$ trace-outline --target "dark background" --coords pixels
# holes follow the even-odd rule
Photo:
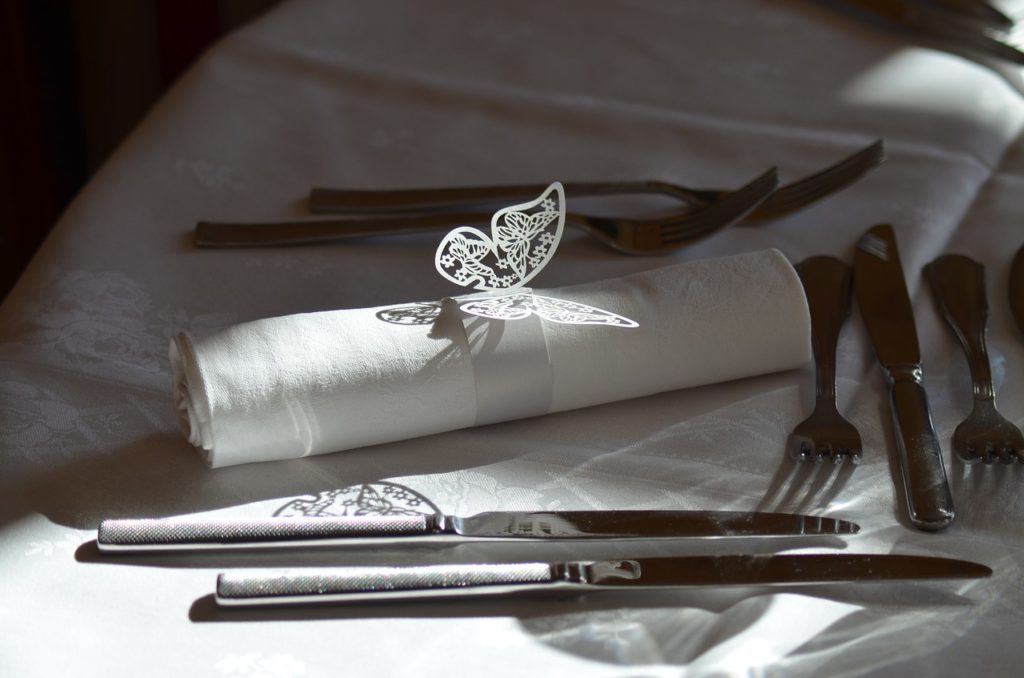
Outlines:
[[[0,97],[0,299],[6,296],[31,256],[75,194],[167,88],[213,41],[268,9],[277,0],[0,0],[0,79],[5,93]]]

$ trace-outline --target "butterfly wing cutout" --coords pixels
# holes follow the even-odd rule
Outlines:
[[[638,322],[615,313],[581,303],[538,295],[532,295],[534,300],[534,312],[540,317],[553,322],[565,324],[603,325],[634,328],[639,326]]]
[[[459,306],[462,311],[485,318],[501,320],[523,319],[532,313],[546,320],[561,324],[584,325],[600,325],[631,328],[640,326],[637,322],[615,313],[581,303],[529,293],[523,292],[514,294],[471,300]]]
[[[469,226],[458,227],[445,236],[435,254],[435,266],[441,275],[459,285],[487,291],[521,287],[539,273],[552,258],[563,233],[565,220],[565,198],[562,183],[554,182],[535,200],[501,209],[492,215],[490,235]]]
[[[492,229],[497,246],[504,252],[509,266],[522,281],[527,280],[528,266],[532,266],[535,270],[534,275],[546,264],[554,250],[549,244],[544,236],[548,227],[559,218],[559,212],[547,210],[532,214],[516,211],[504,213],[501,220],[496,219]]]
[[[513,320],[527,318],[533,313],[532,294],[521,292],[507,295],[475,299],[463,304],[459,308],[464,312],[486,318],[500,320]]]
[[[459,306],[463,312],[486,318],[504,320],[522,319],[534,314],[543,319],[560,324],[597,325],[624,327],[638,327],[638,323],[626,317],[581,303],[537,295],[529,291],[517,291],[540,272],[552,258],[563,234],[565,221],[565,200],[564,189],[560,182],[554,182],[535,200],[501,209],[492,215],[490,235],[469,226],[458,227],[445,236],[435,253],[435,266],[441,275],[459,285],[492,292],[507,290],[513,293],[467,300]]]
[[[435,266],[442,276],[461,286],[472,286],[476,289],[487,290],[498,278],[493,267],[483,262],[488,258],[493,259],[494,243],[486,234],[477,229],[469,227],[459,227],[448,233],[435,253]]]

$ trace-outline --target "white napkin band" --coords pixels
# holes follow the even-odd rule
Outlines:
[[[462,327],[470,351],[476,398],[475,426],[541,415],[550,412],[553,386],[552,370],[542,320],[535,315],[510,321],[483,318],[463,312],[457,306],[468,298],[480,298],[479,293],[456,298],[445,299],[442,303],[442,314],[449,315]],[[446,322],[447,318],[439,317],[437,322]]]

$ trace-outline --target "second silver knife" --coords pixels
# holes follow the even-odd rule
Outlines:
[[[991,576],[992,570],[984,565],[968,561],[913,555],[853,554],[815,554],[745,555],[687,556],[588,561],[507,563],[447,564],[443,565],[309,568],[264,572],[229,572],[218,575],[215,599],[218,606],[233,607],[414,600],[424,598],[501,595],[519,592],[584,593],[597,590],[626,590],[708,586],[808,585],[835,582],[868,582],[982,578]]]

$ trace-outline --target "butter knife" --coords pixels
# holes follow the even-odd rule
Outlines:
[[[1009,302],[1012,314],[1020,331],[1024,334],[1024,245],[1018,251],[1013,261],[1010,272],[1008,288]]]
[[[423,541],[447,542],[502,540],[651,539],[855,534],[860,526],[845,520],[796,514],[755,512],[625,510],[621,511],[486,512],[466,517],[428,514],[328,517],[226,518],[185,517],[157,519],[110,519],[100,522],[97,534],[98,549],[104,552],[146,552],[176,550],[211,550],[225,548],[273,548],[307,546],[328,546]]]
[[[979,563],[943,558],[906,555],[841,554],[796,554],[792,555],[740,555],[664,557],[612,560],[486,564],[309,568],[264,572],[229,572],[218,575],[215,597],[217,604],[226,607],[406,600],[433,597],[496,595],[529,591],[580,594],[596,590],[625,590],[734,585],[802,585],[835,582],[980,578],[991,576],[993,570]]]
[[[911,522],[922,530],[936,531],[948,527],[954,519],[955,512],[939,444],[935,433],[925,392],[922,383],[922,368],[916,328],[894,233],[890,224],[873,226],[860,238],[854,258],[854,290],[875,352],[888,382],[901,469]]]

